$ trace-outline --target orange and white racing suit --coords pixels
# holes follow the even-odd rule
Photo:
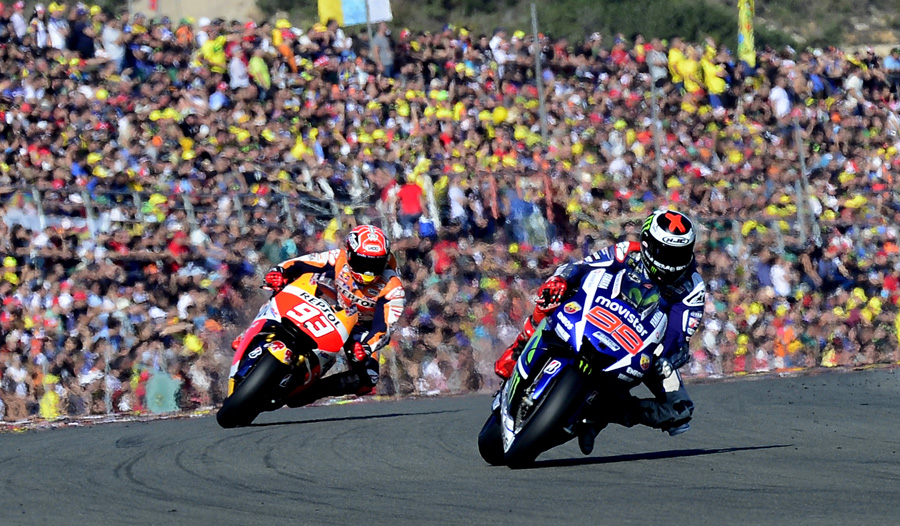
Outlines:
[[[393,328],[402,315],[405,304],[405,292],[397,271],[397,263],[392,254],[383,274],[367,285],[358,283],[351,277],[346,252],[342,249],[336,249],[325,252],[309,254],[282,262],[279,266],[288,281],[293,281],[305,273],[317,273],[320,290],[324,290],[342,308],[351,312],[356,311],[359,316],[357,326],[351,334],[357,341],[369,346],[373,354],[389,342]]]

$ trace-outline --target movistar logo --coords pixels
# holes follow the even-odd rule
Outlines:
[[[638,316],[636,315],[626,307],[619,303],[602,296],[599,296],[597,299],[602,306],[617,314],[623,318],[643,336],[647,336],[649,333],[643,326]]]

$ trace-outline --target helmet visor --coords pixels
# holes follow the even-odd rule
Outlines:
[[[364,282],[368,283],[372,281],[383,273],[386,267],[388,259],[388,255],[374,256],[365,256],[349,250],[348,259],[348,263],[352,272],[359,274]]]
[[[664,245],[657,243],[646,243],[643,252],[651,277],[669,280],[674,280],[683,276],[693,259],[693,245],[679,246]]]

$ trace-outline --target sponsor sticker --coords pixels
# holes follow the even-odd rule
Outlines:
[[[646,371],[649,368],[650,364],[650,359],[648,355],[644,353],[645,354],[641,354],[640,363],[641,368]]]
[[[700,322],[700,317],[699,315],[695,316],[692,312],[688,320],[688,326],[687,324],[688,329],[695,329],[699,326]]]
[[[616,343],[608,336],[604,333],[600,331],[596,331],[591,335],[606,346],[611,350],[617,352],[621,350],[621,347]]]
[[[574,324],[567,319],[561,312],[557,317],[558,321],[565,327],[569,330],[573,330],[574,326]]]
[[[544,369],[545,374],[552,374],[556,372],[560,367],[562,363],[555,359],[550,362],[547,365]]]
[[[574,314],[580,311],[582,306],[577,302],[573,301],[565,304],[564,311],[568,314]]]
[[[691,240],[687,237],[664,236],[662,239],[663,243],[670,245],[674,245],[679,246],[687,245]]]
[[[357,232],[351,232],[348,238],[348,244],[352,250],[357,251],[360,245],[359,238]]]

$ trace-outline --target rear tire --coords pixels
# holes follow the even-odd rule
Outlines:
[[[530,418],[504,455],[504,461],[510,468],[521,468],[532,464],[539,454],[572,438],[564,436],[564,426],[583,402],[584,379],[576,369],[568,368],[562,372],[555,382],[544,395],[539,407],[535,409]]]
[[[267,398],[279,379],[290,369],[266,351],[256,366],[252,369],[247,377],[237,386],[232,394],[226,399],[216,415],[218,424],[223,428],[230,428],[247,426],[264,410],[268,409]]]
[[[488,463],[494,466],[501,466],[505,464],[502,435],[502,430],[499,410],[494,410],[485,423],[478,437],[478,442],[479,452],[484,460]]]

